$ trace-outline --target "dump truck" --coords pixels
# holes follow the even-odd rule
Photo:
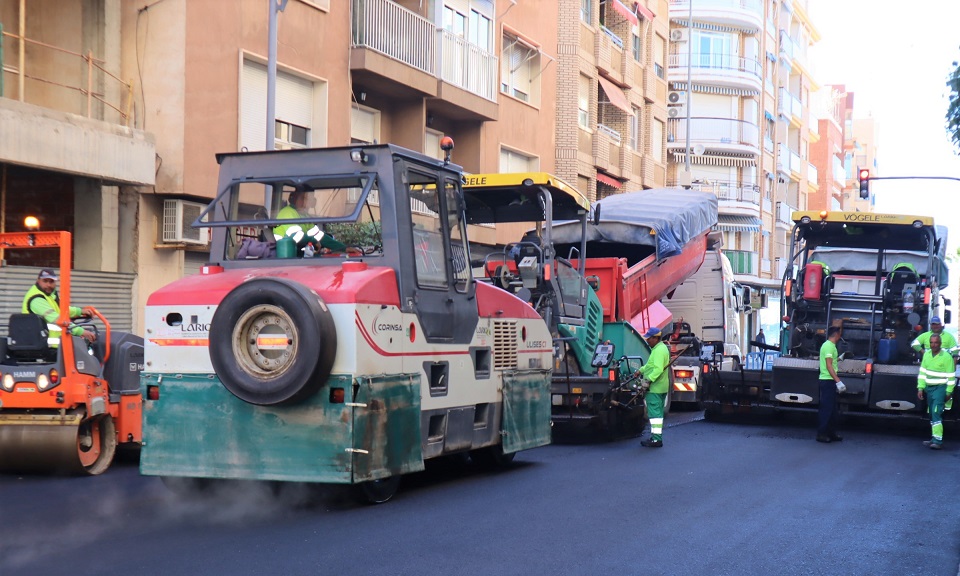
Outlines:
[[[741,313],[747,309],[744,287],[735,280],[729,261],[720,248],[722,240],[718,232],[708,235],[708,247],[701,267],[675,289],[664,296],[662,302],[674,316],[674,328],[667,339],[675,359],[672,364],[673,382],[670,396],[674,406],[679,404],[702,409],[703,379],[710,376],[710,371],[718,360],[723,364],[716,367],[730,370],[741,361]]]
[[[934,315],[950,323],[949,301],[940,295],[949,280],[945,256],[947,240],[945,228],[937,226],[930,217],[895,214],[825,211],[794,211],[790,256],[782,284],[780,306],[782,321],[778,350],[771,351],[763,365],[719,372],[719,379],[709,382],[705,394],[708,415],[756,406],[781,410],[816,410],[818,403],[819,350],[831,325],[841,327],[838,374],[848,389],[837,398],[840,413],[878,417],[925,418],[926,408],[915,396],[920,361],[909,344],[919,334],[927,330]],[[948,410],[945,419],[957,418]]]
[[[640,336],[649,327],[667,328],[673,318],[659,300],[700,266],[706,246],[706,233],[716,221],[717,207],[715,196],[678,189],[650,190],[614,195],[591,206],[579,192],[553,175],[540,173],[470,175],[465,186],[468,222],[475,224],[530,223],[540,233],[534,241],[519,239],[488,255],[483,265],[488,277],[516,290],[536,308],[551,327],[556,359],[551,397],[554,426],[590,430],[612,437],[640,434],[644,423],[643,412],[636,390],[620,388],[617,383],[630,377],[649,356],[649,348]]]
[[[39,315],[17,312],[9,317],[7,336],[0,341],[0,470],[12,472],[30,472],[96,475],[105,472],[114,460],[118,447],[138,448],[141,438],[141,400],[138,377],[143,366],[143,339],[133,334],[112,330],[108,319],[91,306],[91,315],[102,323],[103,331],[93,321],[84,325],[98,336],[93,344],[69,333],[70,284],[72,257],[72,235],[65,231],[0,232],[0,245],[6,250],[54,249],[59,251],[59,294],[60,316],[52,327]],[[50,340],[50,333],[57,328],[63,333],[58,342]]]
[[[202,486],[218,478],[351,485],[366,502],[385,502],[395,494],[402,475],[423,470],[428,459],[466,454],[483,465],[498,466],[511,460],[517,452],[550,443],[550,379],[553,352],[549,328],[539,314],[514,294],[472,277],[460,166],[388,144],[285,151],[219,154],[219,184],[214,199],[193,225],[213,228],[209,262],[199,274],[179,280],[150,294],[146,308],[144,440],[139,469],[144,475],[159,476],[174,489]],[[292,193],[313,196],[300,216],[283,220],[280,213]],[[290,231],[308,233],[294,247]],[[305,238],[320,239],[314,247]]]

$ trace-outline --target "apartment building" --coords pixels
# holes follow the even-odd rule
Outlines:
[[[94,305],[112,319],[115,329],[130,330],[136,321],[131,303],[137,290],[137,207],[141,189],[155,184],[156,148],[152,135],[135,122],[137,110],[130,78],[122,71],[120,0],[63,0],[56,2],[5,0],[0,5],[0,194],[0,232],[25,231],[24,217],[38,217],[42,230],[67,230],[73,234],[73,294],[75,301]],[[0,318],[20,310],[23,294],[36,279],[39,267],[59,266],[57,250],[0,250],[0,283],[5,288],[0,295]],[[0,322],[0,332],[6,332],[6,322]]]
[[[667,0],[643,0],[635,3],[616,0],[560,0],[559,5],[559,24],[556,153],[558,174],[593,199],[620,192],[666,186],[666,54],[669,29]]]
[[[819,89],[808,68],[806,50],[820,35],[808,17],[803,0],[669,0],[670,33],[667,141],[669,182],[715,193],[719,200],[719,229],[724,235],[724,249],[740,282],[755,287],[754,309],[775,300],[786,265],[792,211],[807,209],[809,194],[819,189],[817,168],[810,162],[810,144],[819,140],[817,123],[811,118],[811,93]]]
[[[848,100],[852,101],[852,93],[848,95],[842,86],[825,85],[818,94],[819,106],[817,123],[820,140],[811,145],[811,162],[817,169],[819,190],[808,195],[808,210],[839,210],[843,209],[844,193],[848,180],[845,164],[844,118]]]

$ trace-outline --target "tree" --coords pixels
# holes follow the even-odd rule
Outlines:
[[[948,136],[959,152],[960,150],[960,64],[953,62],[954,70],[949,75],[946,84],[949,89],[949,100],[948,109],[946,115],[946,127]]]

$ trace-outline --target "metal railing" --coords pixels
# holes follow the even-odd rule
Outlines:
[[[491,54],[460,36],[443,29],[438,29],[441,49],[438,56],[442,80],[492,101],[496,101],[497,83],[497,57]]]
[[[690,189],[702,192],[709,192],[715,194],[719,200],[729,201],[744,202],[758,204],[760,199],[760,191],[759,186],[752,184],[747,184],[736,181],[722,181],[712,180],[693,181]],[[667,186],[677,186],[679,182],[670,182]]]
[[[757,276],[757,253],[749,251],[735,250],[722,250],[729,260],[734,274],[749,275]]]
[[[601,29],[609,38],[612,42],[622,49],[624,45],[623,40],[615,33],[609,29],[605,26],[601,25]]]
[[[813,164],[808,162],[807,165],[807,181],[818,182],[818,170]]]
[[[704,117],[691,117],[691,131],[690,138],[691,142],[700,142],[744,145],[759,148],[759,130],[757,125],[744,120],[724,118]],[[668,120],[668,131],[667,138],[669,143],[684,142],[686,138],[686,118],[676,118]]]
[[[608,136],[615,141],[618,145],[621,143],[622,139],[620,132],[613,129],[603,124],[597,123],[597,131]]]
[[[353,0],[352,25],[352,46],[368,48],[491,101],[496,101],[498,78],[498,60],[496,56],[476,45],[390,0]]]
[[[693,70],[703,69],[735,71],[754,76],[759,80],[762,76],[762,64],[758,59],[744,57],[728,54],[699,52],[695,51],[689,60],[686,54],[670,54],[668,64],[670,68],[686,68],[688,61],[693,63]]]
[[[756,13],[762,16],[763,12],[763,5],[761,0],[695,0],[694,9],[698,10],[702,8],[711,9],[721,8],[740,9],[750,12]],[[679,11],[688,10],[691,0],[670,0],[670,9],[674,11]]]
[[[120,124],[130,127],[132,120],[133,99],[132,94],[132,85],[124,81],[106,69],[106,61],[95,57],[91,51],[84,54],[8,32],[0,30],[0,45],[9,38],[19,44],[19,53],[21,57],[16,65],[2,62],[2,73],[9,73],[18,76],[18,93],[16,99],[22,102],[31,103],[35,101],[27,95],[25,81],[30,80],[76,92],[82,97],[76,108],[61,111],[73,113],[80,113],[92,119],[110,122],[105,111],[94,110],[96,102],[116,112]],[[74,85],[28,70],[28,65],[23,57],[27,46],[50,51],[83,61],[85,68],[85,85]],[[105,94],[105,88],[110,81],[117,82],[119,90],[119,101],[110,101]],[[9,97],[4,93],[5,89],[0,80],[0,97]],[[34,62],[49,63],[46,58],[32,58]],[[61,109],[49,105],[45,101],[39,104],[46,108]],[[4,53],[0,46],[0,56]],[[85,108],[85,112],[78,112]]]
[[[786,116],[792,116],[798,118],[803,118],[803,108],[800,100],[793,95],[785,88],[779,88],[778,108],[778,112]]]
[[[785,223],[793,223],[791,218],[792,214],[795,209],[785,202],[776,202],[776,216],[778,221]]]
[[[363,46],[390,57],[430,74],[434,74],[436,65],[435,48],[437,27],[430,21],[392,1],[386,0],[353,0],[352,20],[352,41],[355,46]]]

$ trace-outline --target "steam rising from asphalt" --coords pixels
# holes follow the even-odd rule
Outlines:
[[[7,528],[0,542],[0,575],[19,574],[50,553],[50,544],[55,541],[60,553],[74,549],[81,554],[92,545],[103,546],[103,542],[127,537],[132,533],[151,532],[171,526],[187,526],[193,528],[247,528],[253,524],[307,509],[307,513],[314,513],[321,508],[331,509],[343,506],[343,502],[329,496],[337,493],[335,487],[303,484],[218,480],[205,489],[181,492],[168,489],[159,479],[133,488],[139,493],[130,493],[130,485],[105,486],[101,483],[107,477],[58,479],[53,482],[65,482],[66,491],[60,486],[50,492],[56,500],[64,499],[62,506],[46,502],[42,507],[46,516],[23,513],[34,507],[25,502],[22,509],[0,511]],[[36,482],[45,480],[26,477],[16,483]]]

